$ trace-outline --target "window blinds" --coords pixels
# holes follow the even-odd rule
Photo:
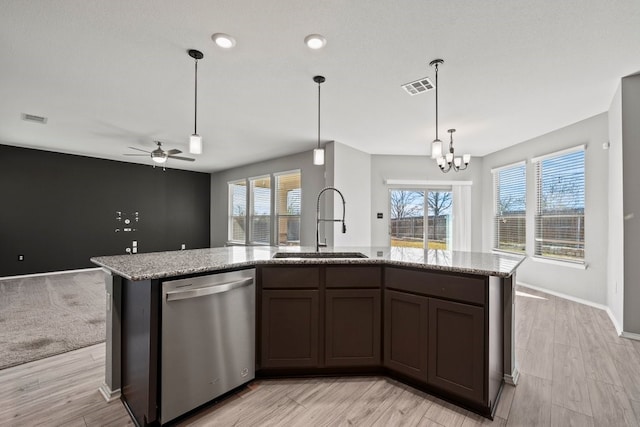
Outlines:
[[[250,219],[251,229],[251,243],[259,243],[270,244],[271,216],[271,177],[262,177],[250,180],[251,196],[251,215]]]
[[[247,196],[246,187],[246,181],[240,181],[229,183],[229,199],[230,205],[228,235],[229,241],[245,243],[246,233],[246,216],[247,212],[246,205]]]
[[[526,164],[522,162],[517,164],[493,170],[495,211],[494,244],[494,249],[521,253],[525,253],[526,243]]]
[[[535,256],[581,262],[584,261],[584,218],[585,196],[585,165],[584,148],[580,147],[576,150],[566,150],[557,155],[548,155],[534,161],[536,174],[536,193],[535,240]]]
[[[281,174],[276,176],[276,189],[277,241],[277,245],[286,245],[291,246],[300,244],[300,225],[301,203],[301,176],[300,171]]]

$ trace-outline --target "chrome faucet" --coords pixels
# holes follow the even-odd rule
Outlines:
[[[322,246],[326,246],[326,237],[325,239],[325,243],[321,244],[319,241],[319,228],[320,222],[342,222],[342,233],[346,233],[345,217],[346,205],[345,200],[343,194],[339,190],[334,187],[326,187],[320,191],[317,197],[316,224],[316,252],[319,252],[319,248]],[[324,219],[320,218],[320,200],[323,193],[329,190],[337,192],[340,196],[342,200],[343,210],[342,215],[342,219]]]

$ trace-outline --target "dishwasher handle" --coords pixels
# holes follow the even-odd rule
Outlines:
[[[166,293],[166,300],[171,301],[187,299],[220,293],[228,292],[228,291],[250,285],[253,283],[254,278],[246,278],[241,280],[192,289],[176,291],[171,291]]]

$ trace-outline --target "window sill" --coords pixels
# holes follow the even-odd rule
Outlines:
[[[535,262],[537,262],[550,264],[582,270],[586,270],[588,266],[587,263],[581,262],[575,262],[565,261],[554,259],[545,258],[537,256],[532,256],[534,257],[529,257]]]
[[[496,254],[500,254],[515,255],[526,256],[526,253],[523,251],[510,251],[492,248],[491,251],[492,253]]]

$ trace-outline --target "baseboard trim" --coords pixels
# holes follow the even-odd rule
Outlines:
[[[517,285],[521,286],[542,292],[552,295],[575,302],[586,305],[606,311],[608,308],[606,305],[600,304],[587,300],[583,299],[559,292],[536,286],[521,282],[517,282]]]
[[[65,274],[84,272],[94,271],[101,270],[101,267],[96,267],[94,268],[90,268],[71,270],[56,271],[50,272],[21,275],[12,276],[0,277],[0,280],[14,279],[18,279],[36,277]]]
[[[624,333],[613,313],[609,307],[606,307],[606,311],[615,328],[618,335],[622,337]]]
[[[640,334],[628,332],[624,332],[624,330],[620,335],[621,337],[630,339],[640,341]]]
[[[511,385],[516,386],[518,382],[520,373],[519,372],[517,368],[514,368],[512,373],[510,375],[505,373],[503,377],[506,384],[510,384]]]
[[[579,298],[544,288],[520,282],[518,282],[517,285],[553,295],[562,298],[582,304],[603,310],[605,311],[612,322],[617,333],[621,337],[640,341],[640,334],[623,331],[617,320],[608,306]]]
[[[121,390],[120,389],[112,390],[110,388],[106,383],[103,383],[98,389],[100,393],[107,402],[111,402],[120,398],[121,394]]]

